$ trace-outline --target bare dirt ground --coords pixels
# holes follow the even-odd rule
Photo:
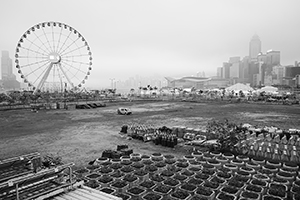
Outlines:
[[[37,114],[27,110],[22,110],[0,111],[0,160],[6,158],[37,151],[43,155],[50,154],[58,155],[62,157],[64,162],[74,162],[77,166],[81,166],[94,159],[101,156],[104,149],[116,149],[116,145],[121,144],[127,144],[136,152],[150,155],[154,152],[166,153],[180,156],[188,153],[179,147],[172,149],[160,146],[155,146],[152,142],[146,143],[136,140],[127,140],[118,134],[122,125],[135,123],[146,124],[152,124],[156,127],[165,126],[183,126],[195,128],[203,128],[209,120],[222,120],[227,119],[231,122],[238,123],[249,123],[255,125],[259,125],[276,126],[282,128],[295,128],[300,129],[300,106],[274,105],[248,104],[245,103],[235,104],[227,104],[220,102],[199,103],[183,102],[135,102],[109,103],[107,107],[94,109],[78,110],[40,110]],[[128,116],[116,115],[116,109],[121,106],[132,108],[133,114]]]

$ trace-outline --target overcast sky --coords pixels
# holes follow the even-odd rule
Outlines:
[[[83,1],[73,0],[0,0],[0,50],[9,50],[13,58],[16,44],[23,33],[32,26],[45,21],[56,21],[65,23],[77,29],[87,40],[93,54],[93,68],[90,78],[87,82],[87,86],[110,85],[110,78],[124,80],[131,76],[138,74],[142,76],[148,76],[156,74],[167,76],[192,75],[199,71],[204,71],[209,75],[214,75],[218,67],[231,56],[247,56],[249,52],[249,41],[255,33],[261,38],[263,52],[272,49],[281,51],[281,65],[294,64],[295,59],[300,61],[300,17],[299,12],[300,0],[152,0],[87,0]]]

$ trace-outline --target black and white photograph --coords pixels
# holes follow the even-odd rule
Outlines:
[[[67,0],[0,0],[0,200],[300,200],[300,0]]]

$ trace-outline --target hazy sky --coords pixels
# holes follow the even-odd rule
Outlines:
[[[262,52],[272,49],[281,51],[281,65],[294,64],[295,59],[300,61],[300,17],[299,12],[300,0],[152,0],[88,0],[82,1],[74,0],[0,0],[0,50],[9,50],[13,58],[16,44],[23,33],[32,26],[45,21],[56,21],[68,24],[78,30],[87,39],[93,54],[93,68],[90,78],[87,82],[86,86],[110,85],[110,77],[122,80],[134,75],[149,76],[155,74],[159,74],[163,76],[195,75],[197,71],[204,71],[209,75],[215,75],[217,67],[222,66],[222,62],[227,61],[230,56],[246,56],[249,52],[249,41],[254,34],[258,34],[262,42]]]

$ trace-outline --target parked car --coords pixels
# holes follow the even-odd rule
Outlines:
[[[128,115],[132,114],[131,110],[128,108],[118,108],[117,113],[121,115]]]

